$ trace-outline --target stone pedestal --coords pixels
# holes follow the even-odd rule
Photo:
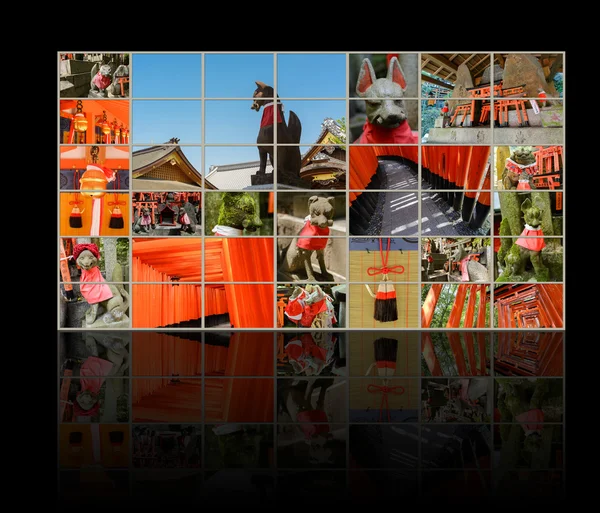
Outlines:
[[[273,173],[267,173],[261,174],[257,173],[253,175],[251,175],[251,185],[260,185],[273,184],[274,182],[273,177]]]

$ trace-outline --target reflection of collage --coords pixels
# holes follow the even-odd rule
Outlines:
[[[277,500],[292,493],[325,498],[331,491],[367,501],[376,494],[486,496],[494,493],[519,496],[531,481],[539,493],[559,493],[562,476],[564,281],[564,178],[565,158],[563,53],[471,53],[237,52],[58,53],[58,213],[59,447],[62,494],[75,500],[76,490],[107,490],[105,499],[135,495],[141,502],[174,498],[176,505],[231,493],[232,499]]]
[[[462,491],[469,495],[490,494],[495,488],[518,493],[520,483],[534,470],[554,482],[560,481],[563,457],[564,388],[563,333],[559,331],[458,332],[454,331],[278,331],[92,331],[64,332],[59,337],[60,380],[58,390],[60,399],[59,452],[61,473],[65,476],[63,493],[69,497],[69,484],[78,471],[82,477],[92,468],[109,482],[126,473],[133,481],[180,482],[185,489],[193,476],[199,497],[215,491],[213,487],[223,487],[235,471],[255,493],[292,471],[302,486],[312,487],[310,471],[324,472],[323,483],[336,482],[336,472],[350,467],[350,476],[364,475],[359,494],[379,485],[376,476],[402,484],[407,495],[417,495],[419,481],[441,494],[446,487],[464,486],[464,473],[475,483]]]

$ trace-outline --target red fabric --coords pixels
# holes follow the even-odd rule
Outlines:
[[[441,110],[442,113],[447,113],[449,109],[448,108],[447,106],[444,106]]]
[[[296,416],[296,421],[300,422],[299,427],[303,432],[307,440],[314,436],[321,434],[328,434],[330,431],[330,426],[327,424],[311,424],[318,422],[326,423],[328,420],[326,413],[322,410],[305,410],[307,411],[298,412]],[[302,422],[310,422],[305,424]]]
[[[519,180],[517,188],[517,190],[531,190],[531,187],[528,180],[522,180],[524,181]]]
[[[99,250],[96,244],[90,243],[88,244],[76,244],[73,249],[73,256],[76,261],[80,254],[83,250],[89,250],[97,258],[99,258]]]
[[[113,297],[110,287],[103,281],[105,281],[98,267],[94,267],[89,270],[82,269],[80,291],[82,295],[90,305],[102,302]]]
[[[478,255],[474,254],[470,255],[469,255],[460,261],[461,277],[462,281],[469,281],[468,267],[468,263],[471,259],[475,259]]]
[[[394,361],[377,361],[376,363],[376,367],[379,368],[387,368],[396,369],[397,365],[398,364]]]
[[[288,318],[297,324],[301,318],[304,311],[304,303],[297,300],[293,300],[288,302],[284,311]]]
[[[378,291],[376,294],[376,299],[384,300],[397,298],[396,297],[396,290],[391,290],[393,291],[383,292]]]
[[[92,81],[99,89],[103,90],[107,88],[111,83],[111,78],[112,77],[103,75],[99,71],[94,77]]]
[[[274,104],[264,106],[263,111],[263,115],[261,119],[260,128],[273,125],[273,114]],[[278,108],[277,115],[277,123],[282,123],[282,118],[280,110]]]
[[[411,131],[410,127],[407,121],[405,119],[398,127],[391,129],[378,126],[372,124],[368,121],[366,121],[363,127],[363,131],[357,143],[362,144],[380,144],[384,143],[393,144],[418,144],[418,135]]]
[[[297,246],[304,249],[311,250],[320,250],[326,247],[330,231],[329,227],[321,228],[311,224],[309,220],[307,220],[299,235]],[[312,238],[314,237],[320,237],[318,238]]]
[[[515,419],[518,422],[524,422],[523,429],[528,434],[535,432],[542,432],[543,426],[544,414],[541,409],[533,409],[516,416]]]
[[[318,314],[327,310],[327,305],[324,297],[323,299],[315,303],[309,305],[305,305],[302,317],[300,320],[300,325],[307,327],[311,326],[314,319]]]
[[[526,249],[533,251],[541,251],[545,246],[545,242],[543,238],[543,231],[540,229],[532,230],[525,228],[522,233],[520,238],[517,239],[516,244]],[[526,237],[539,237],[537,238],[524,238]]]
[[[294,340],[290,342],[285,346],[285,351],[289,358],[295,360],[299,360],[304,353],[303,343],[299,340]]]
[[[88,390],[94,394],[98,394],[102,385],[113,366],[114,363],[92,356],[87,358],[81,367],[80,372],[81,380],[81,392]]]

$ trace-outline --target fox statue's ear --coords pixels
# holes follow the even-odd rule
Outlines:
[[[259,81],[255,81],[256,85],[260,88],[263,89],[267,87],[269,87],[264,83]]]
[[[393,57],[390,61],[387,74],[387,79],[393,81],[401,87],[404,92],[407,86],[403,71],[397,58]]]
[[[521,211],[524,212],[532,206],[532,202],[531,202],[530,198],[526,198],[523,202],[521,206]]]
[[[370,60],[365,58],[362,63],[357,82],[356,88],[356,92],[358,96],[363,97],[368,89],[372,86],[376,78],[375,73]]]

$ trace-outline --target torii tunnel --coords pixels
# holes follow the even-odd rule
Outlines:
[[[494,304],[497,311],[497,328],[563,328],[563,284],[539,284],[533,283],[531,284],[507,284],[496,287],[494,291]]]
[[[204,241],[206,252],[204,256],[205,274],[204,296],[204,313],[202,308],[202,241],[198,239],[132,239],[132,324],[134,328],[149,328],[181,325],[205,317],[228,314],[231,326],[239,328],[273,327],[274,295],[273,278],[273,238],[248,237],[244,238],[211,238]]]
[[[491,152],[491,146],[431,146],[421,147],[421,178],[435,190],[443,190],[441,196],[454,210],[460,212],[463,220],[473,229],[481,228],[488,215],[491,207],[491,194],[489,157]],[[379,165],[379,159],[390,158],[398,160],[406,165],[417,175],[419,162],[419,151],[417,146],[350,146],[349,200],[351,217],[369,217],[374,212],[374,201],[360,191],[381,189],[395,190],[395,184],[386,183],[386,178]]]

